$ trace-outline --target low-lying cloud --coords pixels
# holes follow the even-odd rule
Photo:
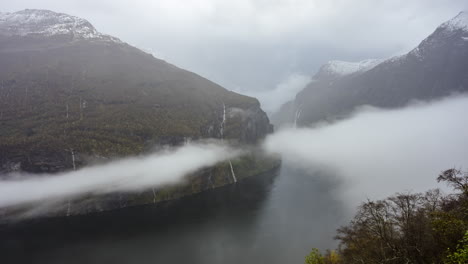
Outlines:
[[[403,109],[387,110],[368,108],[359,110],[349,119],[331,124],[321,125],[313,128],[287,129],[278,132],[268,137],[264,146],[267,151],[282,154],[284,162],[311,170],[326,169],[334,171],[342,185],[336,190],[338,195],[342,193],[344,198],[357,202],[367,198],[382,198],[395,192],[410,191],[423,191],[439,186],[434,179],[443,170],[453,167],[468,169],[468,125],[466,121],[466,113],[468,113],[468,96],[455,98],[448,98],[437,102],[413,104]]]
[[[0,181],[0,208],[38,202],[46,202],[88,194],[102,194],[116,192],[131,192],[164,185],[178,183],[182,181],[186,175],[205,167],[211,166],[240,154],[240,152],[218,143],[190,144],[175,149],[163,151],[146,156],[119,160],[103,165],[88,167],[74,171],[51,175],[44,174],[38,175],[19,174],[15,175],[7,175],[10,180]]]
[[[332,181],[338,183],[335,190],[338,198],[345,199],[355,204],[367,198],[382,198],[395,192],[408,191],[423,191],[439,186],[434,179],[443,170],[454,167],[468,169],[468,125],[465,119],[468,112],[468,96],[450,98],[430,103],[416,103],[402,109],[386,110],[366,107],[358,111],[348,119],[330,124],[322,124],[311,128],[289,129],[281,130],[267,137],[262,147],[268,153],[280,153],[285,164],[313,171],[327,170],[338,177]],[[51,175],[13,174],[7,175],[6,180],[0,181],[0,208],[33,203],[38,206],[56,201],[61,201],[86,194],[103,194],[115,192],[132,192],[182,182],[185,176],[198,170],[242,154],[241,150],[231,148],[223,144],[202,142],[144,156],[120,160],[74,171]]]
[[[241,90],[239,92],[258,98],[261,104],[263,110],[265,110],[269,115],[279,110],[282,104],[283,104],[294,99],[297,93],[301,91],[311,80],[310,76],[308,76],[301,74],[295,73],[290,75],[284,80],[275,86],[273,89],[257,91]]]

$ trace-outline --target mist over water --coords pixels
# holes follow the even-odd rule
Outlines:
[[[261,147],[269,154],[279,153],[288,166],[310,172],[315,177],[324,177],[324,170],[334,183],[331,187],[341,199],[352,202],[351,208],[367,198],[383,198],[395,192],[410,191],[422,191],[441,186],[436,183],[435,178],[441,171],[450,168],[468,168],[468,125],[465,120],[465,116],[468,111],[468,96],[459,96],[432,102],[418,102],[401,109],[387,110],[365,107],[357,111],[348,119],[329,124],[323,123],[314,127],[297,129],[291,128],[278,131],[268,137]],[[0,181],[0,208],[30,203],[47,205],[51,201],[87,194],[102,194],[116,192],[129,192],[182,182],[185,176],[200,169],[234,157],[242,153],[241,149],[233,149],[217,142],[200,143],[201,142],[140,157],[123,159],[105,164],[53,175],[43,175],[14,174],[6,175],[7,180]]]
[[[273,175],[249,178],[235,184],[212,190],[178,201],[170,201],[171,206],[150,205],[124,209],[91,215],[40,220],[11,227],[0,226],[0,249],[4,259],[20,263],[130,263],[250,263],[300,263],[313,246],[321,249],[334,248],[337,242],[332,239],[336,229],[350,220],[357,204],[368,198],[382,198],[396,192],[421,191],[440,186],[434,180],[440,171],[453,167],[468,168],[468,126],[464,118],[468,112],[468,96],[446,98],[439,101],[414,103],[402,109],[386,110],[365,107],[357,111],[348,119],[329,124],[325,123],[308,128],[280,130],[269,136],[261,146],[268,153],[280,153],[284,162],[278,177]],[[0,181],[0,207],[35,202],[38,209],[49,201],[86,193],[102,193],[131,191],[183,181],[184,176],[201,168],[239,155],[243,152],[218,143],[193,144],[137,158],[126,159],[57,175],[42,175],[38,178],[28,175],[8,175],[9,180]],[[21,254],[27,247],[29,255]]]
[[[9,180],[0,181],[0,207],[12,206],[35,202],[50,202],[54,200],[86,194],[102,194],[116,192],[129,192],[181,182],[187,174],[192,173],[200,169],[239,155],[241,151],[231,149],[225,145],[218,143],[190,144],[174,149],[162,151],[146,156],[123,159],[106,164],[83,168],[79,170],[52,175],[44,174],[39,175],[21,174],[11,174],[6,176]]]
[[[0,250],[3,259],[7,263],[192,263],[198,264],[239,263],[301,263],[312,246],[324,249],[336,247],[332,232],[348,219],[348,211],[332,190],[335,183],[327,172],[310,172],[284,165],[278,174],[270,174],[259,177],[252,177],[234,184],[210,190],[187,198],[168,202],[170,206],[160,204],[135,207],[89,215],[39,220],[16,225],[12,228],[0,229]],[[24,254],[24,248],[28,248],[28,254]]]
[[[321,124],[312,128],[286,129],[279,131],[268,137],[264,145],[267,151],[282,154],[283,159],[292,165],[311,170],[319,168],[335,172],[338,178],[337,193],[345,200],[351,200],[355,204],[368,198],[383,198],[396,192],[411,191],[418,192],[441,186],[436,183],[435,179],[440,172],[451,167],[468,169],[468,124],[465,117],[468,112],[468,96],[450,97],[439,101],[429,102],[416,102],[402,109],[386,110],[367,107],[362,108],[352,115],[349,119],[330,124]]]

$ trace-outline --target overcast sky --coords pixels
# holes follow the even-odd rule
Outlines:
[[[468,9],[468,1],[463,0],[260,0],[133,0],[2,0],[1,12],[12,12],[28,8],[48,9],[81,17],[87,19],[101,32],[113,35],[132,45],[153,52],[155,56],[181,67],[195,72],[232,90],[241,91],[262,97],[261,91],[274,89],[283,98],[288,97],[317,70],[320,65],[329,60],[336,59],[354,61],[369,58],[384,58],[409,51],[443,22]],[[288,88],[294,86],[283,95],[279,90]]]

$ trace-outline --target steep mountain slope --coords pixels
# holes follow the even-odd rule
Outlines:
[[[354,67],[355,71],[348,71],[344,74],[323,74],[323,68],[314,76],[314,80],[297,95],[295,100],[284,105],[280,111],[272,119],[275,124],[291,123],[295,122],[301,125],[307,125],[322,120],[339,118],[348,114],[356,107],[360,105],[370,105],[387,108],[400,107],[415,99],[424,100],[438,98],[454,93],[468,91],[468,16],[467,12],[462,12],[454,18],[442,24],[427,38],[417,47],[407,54],[386,60],[370,67]]]
[[[188,140],[206,138],[226,138],[242,143],[254,143],[273,130],[266,115],[260,108],[258,100],[232,92],[193,73],[183,70],[156,58],[113,37],[99,33],[90,23],[83,19],[46,10],[25,10],[13,13],[0,13],[0,173],[18,170],[34,172],[52,172],[78,168],[96,160],[143,153],[157,146],[182,144]],[[218,170],[217,176],[230,172],[230,168],[221,165],[210,170]],[[230,182],[220,176],[219,182],[213,185],[222,185]],[[207,187],[202,186],[192,189],[199,191]],[[256,163],[251,159],[245,162]]]

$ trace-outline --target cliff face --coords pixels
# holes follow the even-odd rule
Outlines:
[[[88,21],[78,18],[43,10],[26,10],[11,14],[0,14],[0,175],[14,171],[22,171],[38,173],[63,171],[77,169],[93,162],[134,155],[143,154],[161,146],[179,146],[191,140],[210,138],[227,139],[238,144],[254,144],[273,130],[266,115],[260,108],[258,100],[232,92],[191,72],[185,71],[112,37],[99,33]],[[119,206],[172,198],[230,183],[229,177],[223,177],[227,170],[226,163],[193,175],[189,185],[159,192],[158,199],[153,191],[140,194],[117,194]],[[109,196],[99,202],[94,198],[90,198],[93,204],[75,208],[77,213],[116,207],[114,196]],[[260,160],[254,156],[237,164],[239,169],[243,166],[251,166]],[[245,176],[257,169],[253,167],[245,170]],[[151,195],[147,200],[138,195]],[[208,178],[218,178],[211,183]]]

